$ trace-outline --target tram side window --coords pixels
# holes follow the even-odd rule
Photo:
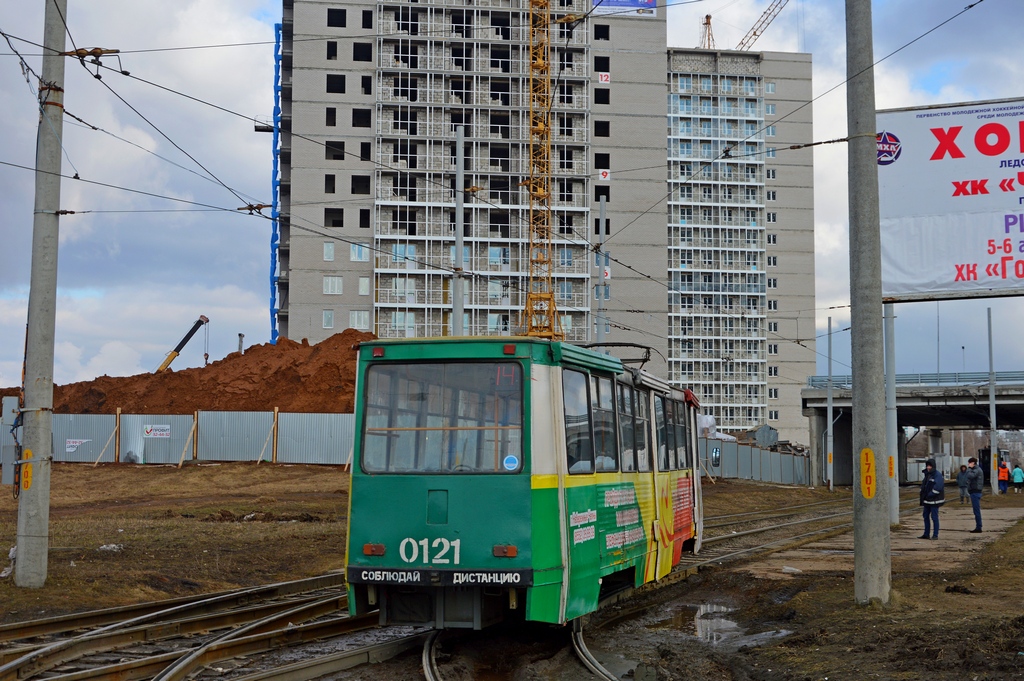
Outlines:
[[[610,378],[591,376],[591,403],[593,420],[596,470],[606,472],[618,470],[617,440],[616,435],[614,408],[613,382]]]
[[[648,390],[638,390],[635,395],[635,427],[634,431],[636,446],[637,470],[641,472],[647,472],[651,470],[651,460],[649,444],[650,440],[649,432],[649,403],[650,395]]]
[[[618,394],[617,404],[618,408],[619,430],[619,437],[621,456],[621,468],[623,472],[634,472],[636,468],[636,448],[634,418],[634,396],[632,387],[623,383],[617,384]]]
[[[588,378],[586,374],[571,370],[563,370],[563,398],[567,460],[568,469],[570,474],[590,473],[594,472],[594,452],[589,419],[590,400],[588,393]]]
[[[675,402],[675,442],[676,446],[678,467],[682,469],[690,468],[690,463],[689,440],[687,436],[687,411],[685,403],[681,402]]]
[[[659,471],[666,471],[671,470],[671,466],[669,458],[669,448],[668,439],[670,432],[667,427],[666,420],[666,405],[663,396],[655,396],[655,419],[656,447]]]
[[[678,468],[676,451],[677,443],[675,428],[676,413],[674,400],[665,399],[666,421],[666,448],[667,454],[668,470],[675,470]]]

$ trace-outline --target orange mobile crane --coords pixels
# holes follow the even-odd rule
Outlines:
[[[209,324],[209,319],[201,314],[192,327],[171,352],[167,356],[156,370],[155,373],[160,373],[166,370],[173,361],[180,353],[183,348],[201,327]],[[204,351],[204,363],[208,362],[208,340],[207,345]],[[209,328],[207,325],[207,333]]]

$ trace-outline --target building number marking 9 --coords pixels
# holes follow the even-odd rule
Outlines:
[[[861,452],[860,460],[861,482],[861,488],[862,496],[867,499],[872,499],[875,495],[877,484],[877,474],[874,453],[870,448],[864,448]]]
[[[402,560],[407,563],[421,562],[425,564],[447,564],[451,563],[456,565],[460,564],[460,551],[461,539],[450,541],[445,538],[435,538],[432,543],[426,538],[418,540],[411,538],[404,538],[400,544],[399,553]],[[436,552],[431,557],[430,548]],[[449,552],[453,554],[449,559]]]

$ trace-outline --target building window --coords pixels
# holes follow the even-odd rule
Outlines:
[[[354,243],[350,245],[350,262],[369,262],[369,247],[364,244]]]
[[[767,309],[770,311],[778,311],[778,300],[767,300]]]
[[[610,121],[604,121],[596,120],[594,123],[594,137],[610,137]]]
[[[325,149],[325,158],[328,160],[343,160],[345,153],[345,145],[344,141],[327,141],[324,143]]]
[[[594,40],[610,40],[610,25],[594,24]]]
[[[341,74],[326,74],[326,91],[329,93],[345,93],[345,75]]]
[[[778,288],[778,278],[767,278],[767,289],[774,289]]]
[[[606,56],[594,56],[594,71],[600,73],[610,72],[610,57]]]
[[[338,45],[337,41],[327,41],[326,60],[337,60],[338,50]]]
[[[360,209],[360,216],[359,227],[362,229],[370,229],[370,209]]]
[[[777,235],[770,233],[766,235],[766,243],[769,245],[777,245]]]
[[[373,95],[373,77],[365,75],[361,77],[361,90],[364,95]]]
[[[764,87],[765,85],[765,94],[774,94],[776,91],[776,82],[765,82]]]
[[[344,227],[344,208],[324,208],[324,227],[340,228]]]
[[[595,153],[594,158],[595,159],[594,163],[596,169],[610,169],[610,154],[606,153]]]
[[[325,275],[323,278],[323,293],[326,295],[339,295],[343,293],[343,277],[339,276],[331,276]]]
[[[564,302],[572,300],[572,284],[568,281],[557,282],[557,299]]]
[[[770,355],[779,355],[779,345],[773,343],[767,346],[769,356]]]
[[[323,310],[322,316],[323,328],[326,329],[334,329],[334,310]]]
[[[334,261],[334,242],[327,241],[323,243],[323,260],[327,262]]]
[[[351,193],[354,194],[367,195],[371,193],[371,180],[370,176],[358,175],[354,175],[351,179]]]
[[[768,410],[768,419],[771,421],[779,421],[779,410]]]
[[[363,10],[362,15],[362,28],[369,29],[373,28],[373,10]]]
[[[768,366],[768,377],[779,377],[779,366]]]
[[[360,161],[371,161],[372,150],[372,146],[370,142],[361,142],[360,145]]]
[[[559,262],[559,266],[565,268],[571,267],[573,262],[573,253],[571,249],[567,248],[558,248]]]
[[[766,169],[765,171],[765,175],[766,179],[776,179],[777,175],[777,173],[776,169]]]
[[[353,43],[353,61],[362,62],[371,62],[373,59],[372,52],[373,52],[371,43]]]
[[[361,296],[368,296],[370,293],[370,277],[359,277],[358,282],[358,294]]]
[[[334,107],[327,107],[326,110],[325,125],[329,127],[333,127],[337,125],[337,109]]]
[[[777,212],[766,212],[766,223],[777,223]]]
[[[346,27],[346,9],[328,8],[327,11],[327,25],[330,27]]]
[[[354,109],[352,112],[352,127],[358,127],[367,128],[371,127],[371,109]]]
[[[765,153],[766,158],[775,158],[776,156],[776,148],[774,147],[767,147]]]
[[[768,137],[772,137],[776,136],[776,126],[772,125],[768,125],[765,129],[765,135]]]
[[[776,104],[772,103],[765,103],[765,115],[776,115]]]
[[[610,185],[595,185],[595,191],[594,198],[595,202],[600,202],[601,197],[605,198],[606,202],[610,202]]]
[[[777,201],[777,190],[766,190],[766,201]]]
[[[606,105],[610,104],[610,90],[606,88],[596,88],[594,93],[595,95],[595,104],[601,104]]]
[[[361,330],[368,330],[370,326],[370,315],[369,311],[361,310],[350,311],[350,321],[349,326],[354,329]]]
[[[777,267],[778,256],[768,256],[767,259],[767,266],[770,267]]]
[[[768,331],[773,333],[777,333],[778,331],[778,322],[768,322]]]

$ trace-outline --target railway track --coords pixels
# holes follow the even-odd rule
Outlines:
[[[160,603],[150,603],[15,624],[0,628],[0,681],[18,681],[32,677],[49,681],[80,681],[86,679],[149,679],[171,681],[208,675],[223,679],[227,670],[214,666],[225,661],[268,654],[314,642],[335,641],[352,634],[378,628],[377,612],[349,619],[342,574],[329,574],[321,577]],[[309,678],[389,658],[419,644],[425,634],[414,634],[325,654],[306,654],[301,661],[282,666],[273,659],[255,673],[230,674],[231,679],[284,679]]]

